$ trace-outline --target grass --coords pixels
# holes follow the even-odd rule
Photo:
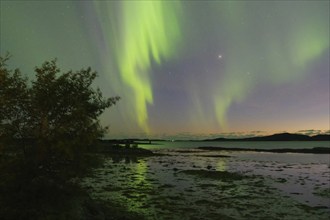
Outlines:
[[[19,156],[1,161],[0,170],[0,219],[79,219],[82,214],[78,207],[83,199],[89,198],[87,194],[77,186],[74,182],[70,181],[72,178],[78,176],[87,171],[90,166],[98,164],[96,159],[87,154],[84,158],[81,166],[77,166],[69,163],[62,167],[57,167],[52,170],[42,166],[36,166],[33,162]]]
[[[17,220],[21,219],[28,220],[64,220],[68,219],[72,220],[79,219],[105,219],[114,220],[118,219],[133,220],[143,219],[143,217],[127,210],[117,204],[109,203],[93,200],[84,189],[79,186],[79,180],[86,175],[93,169],[103,165],[103,153],[94,152],[84,153],[79,162],[60,159],[55,159],[51,162],[42,166],[36,165],[33,159],[29,159],[19,154],[4,154],[0,155],[0,220]]]

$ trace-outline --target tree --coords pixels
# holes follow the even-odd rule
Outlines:
[[[56,60],[44,62],[41,67],[35,67],[36,77],[29,87],[27,79],[23,78],[18,70],[10,71],[5,63],[9,59],[9,55],[4,58],[0,58],[0,103],[1,107],[0,116],[0,136],[2,140],[7,139],[16,139],[29,138],[34,140],[34,148],[40,162],[48,161],[52,158],[56,157],[75,158],[79,158],[85,147],[89,145],[95,140],[103,135],[106,128],[101,126],[98,117],[103,113],[105,109],[115,104],[121,98],[115,97],[104,99],[99,88],[93,89],[92,84],[97,75],[91,68],[84,69],[75,72],[71,71],[62,74],[57,65]]]
[[[29,116],[28,112],[29,96],[27,84],[27,79],[22,77],[21,72],[17,69],[13,70],[9,70],[6,64],[10,57],[7,53],[4,58],[0,56],[0,119],[0,144],[5,142],[9,142],[14,139],[20,139],[28,137],[29,131],[28,120],[27,120]]]

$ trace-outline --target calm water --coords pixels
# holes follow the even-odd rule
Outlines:
[[[100,168],[94,170],[92,175],[82,180],[81,185],[87,189],[92,197],[104,201],[110,201],[120,204],[128,209],[141,215],[150,220],[167,219],[189,220],[196,219],[232,219],[261,219],[285,219],[296,220],[307,219],[312,220],[329,219],[330,211],[330,154],[274,153],[253,152],[239,151],[207,151],[195,149],[201,146],[208,146],[268,149],[281,148],[300,148],[329,147],[330,142],[157,142],[151,145],[140,145],[140,146],[165,155],[161,156],[134,158],[116,158],[106,157],[104,165]],[[219,176],[223,171],[242,176],[242,178],[234,179]],[[190,171],[202,173],[202,175],[188,175]],[[231,157],[219,157],[225,155]],[[213,172],[214,176],[208,176]]]
[[[295,149],[299,148],[303,148],[324,147],[330,147],[330,141],[309,141],[311,142],[303,141],[281,141],[273,142],[269,141],[251,142],[243,142],[245,141],[239,142],[203,142],[181,141],[173,141],[175,142],[167,141],[163,141],[161,142],[154,142],[150,145],[138,145],[141,147],[148,149],[165,149],[188,148],[195,148],[205,146],[223,147],[234,148],[245,148],[264,149],[268,149],[291,148]]]

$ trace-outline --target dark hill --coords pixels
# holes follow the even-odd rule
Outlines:
[[[259,141],[310,141],[311,139],[311,137],[305,135],[299,134],[281,133],[279,134],[274,134],[269,136],[257,137],[247,138],[244,140]]]
[[[313,141],[330,141],[330,135],[316,135],[311,137]]]
[[[210,139],[204,141],[330,141],[330,135],[323,135],[309,136],[301,134],[300,134],[280,133],[279,134],[275,134],[267,136],[253,137],[248,138],[232,139],[222,138]]]

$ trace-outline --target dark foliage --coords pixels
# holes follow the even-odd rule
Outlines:
[[[87,172],[89,168],[97,165],[102,160],[95,155],[88,154],[87,148],[93,145],[97,139],[103,135],[107,128],[101,126],[98,117],[109,107],[113,105],[118,101],[120,97],[103,98],[101,91],[92,87],[92,83],[97,76],[90,68],[62,73],[57,66],[56,60],[44,63],[39,67],[35,68],[35,80],[30,81],[22,75],[18,69],[10,70],[7,64],[10,57],[8,54],[0,59],[0,219],[81,219],[84,215],[84,201],[90,199],[74,182],[75,178]]]
[[[85,148],[98,138],[102,136],[106,128],[101,127],[98,118],[103,112],[107,108],[115,104],[119,99],[119,97],[115,97],[104,99],[100,90],[92,88],[92,84],[97,75],[91,68],[84,69],[75,72],[71,71],[62,74],[55,61],[46,62],[40,67],[35,67],[36,79],[29,84],[27,79],[23,77],[18,69],[14,70],[9,70],[6,64],[9,58],[8,54],[4,58],[0,57],[0,139],[3,146],[14,146],[18,141],[26,157],[28,150],[32,151],[32,155],[36,156],[35,160],[42,163],[55,157],[59,157],[67,159],[78,159]]]

